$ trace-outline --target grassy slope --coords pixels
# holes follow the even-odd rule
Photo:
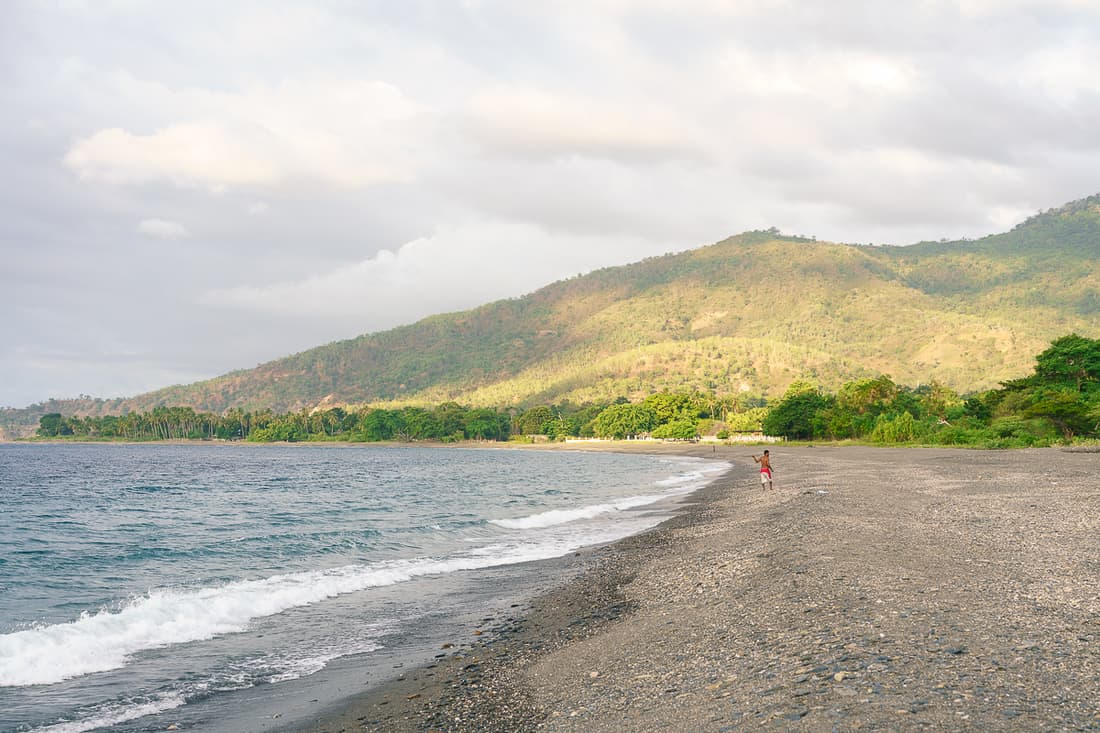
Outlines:
[[[1009,232],[974,241],[924,243],[898,249],[823,243],[753,232],[685,253],[664,256],[555,283],[525,297],[493,303],[466,312],[435,316],[412,325],[329,344],[260,366],[191,385],[171,387],[131,399],[86,405],[86,411],[146,410],[158,405],[188,405],[216,412],[231,408],[286,410],[338,404],[459,401],[495,405],[640,396],[660,388],[696,388],[778,395],[795,378],[808,377],[831,389],[854,377],[883,373],[906,385],[938,380],[961,391],[983,389],[1028,372],[1035,355],[1055,337],[1073,331],[1090,336],[1100,335],[1100,276],[1093,267],[1100,255],[1100,196],[1032,218]]]

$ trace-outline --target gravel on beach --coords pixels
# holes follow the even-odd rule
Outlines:
[[[734,461],[734,469],[696,495],[684,512],[655,530],[583,554],[586,570],[534,600],[520,615],[496,617],[444,651],[435,663],[371,690],[313,724],[308,731],[627,731],[848,730],[1100,731],[1100,455],[1049,449],[1005,451],[781,446],[771,446],[776,487],[762,491],[749,448],[686,446],[668,450]]]

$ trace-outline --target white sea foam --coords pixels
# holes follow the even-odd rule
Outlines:
[[[612,504],[597,504],[579,508],[551,510],[527,516],[510,519],[492,519],[489,523],[502,527],[512,529],[524,529],[543,528],[585,519],[591,519],[601,515],[617,511],[619,510]]]
[[[331,661],[343,656],[373,651],[382,648],[377,644],[366,644],[355,648],[325,653],[300,659],[284,660],[279,663],[280,670],[265,678],[268,683],[278,683],[309,676],[323,669]]]
[[[43,726],[33,729],[33,733],[82,733],[100,728],[104,728],[146,716],[164,712],[181,706],[186,702],[181,694],[168,694],[151,701],[136,704],[120,703],[107,704],[85,718]]]
[[[614,540],[645,528],[653,519],[626,515],[596,526],[570,525],[578,520],[611,514],[694,490],[726,466],[709,462],[661,484],[664,491],[579,508],[554,510],[525,517],[495,520],[500,526],[522,529],[545,528],[536,534],[525,533],[521,541],[505,539],[501,544],[440,558],[426,557],[361,564],[247,580],[200,588],[161,588],[131,599],[122,606],[84,614],[71,622],[42,626],[0,635],[0,687],[44,685],[125,666],[131,657],[143,651],[207,639],[245,630],[253,620],[373,587],[393,585],[419,577],[552,558],[594,543]],[[117,720],[83,728],[84,723],[58,723],[49,733],[78,733],[184,704],[181,697],[167,697],[150,703],[141,702],[122,710],[96,715],[101,720],[124,714]],[[313,664],[305,664],[296,674],[308,674]]]
[[[390,561],[369,565],[351,565],[324,570],[282,575],[193,590],[161,589],[131,600],[120,610],[85,614],[73,622],[29,629],[0,636],[0,686],[20,686],[48,684],[79,676],[123,667],[135,652],[210,638],[244,630],[252,620],[368,588],[390,585],[419,577],[555,557],[587,543],[583,538],[565,537],[542,542],[516,544],[492,553],[472,553],[446,558],[424,558]]]
[[[576,508],[550,510],[522,517],[493,519],[490,523],[507,529],[541,529],[583,520],[587,520],[655,503],[662,500],[690,493],[709,483],[715,474],[728,469],[730,464],[723,462],[712,462],[692,470],[655,482],[665,489],[662,493],[629,497],[612,502],[595,504]]]

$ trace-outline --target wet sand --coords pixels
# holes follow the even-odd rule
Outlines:
[[[771,446],[776,489],[762,492],[748,446],[628,446],[642,452],[667,451],[736,461],[735,469],[696,495],[682,514],[654,530],[583,554],[584,571],[537,598],[522,614],[474,629],[433,663],[360,695],[299,731],[487,731],[972,730],[977,731],[1100,730],[1100,455],[1047,449],[999,451]]]

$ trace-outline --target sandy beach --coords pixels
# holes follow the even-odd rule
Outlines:
[[[500,618],[442,650],[438,659],[319,717],[307,731],[489,731],[972,730],[977,731],[1100,730],[1100,454],[1057,450],[992,451],[771,446],[776,489],[763,492],[749,454],[761,449],[732,446],[683,445],[661,450],[733,460],[736,467],[698,494],[681,515],[650,532],[583,554],[584,571],[541,596],[515,617]],[[655,453],[653,444],[632,448]]]

